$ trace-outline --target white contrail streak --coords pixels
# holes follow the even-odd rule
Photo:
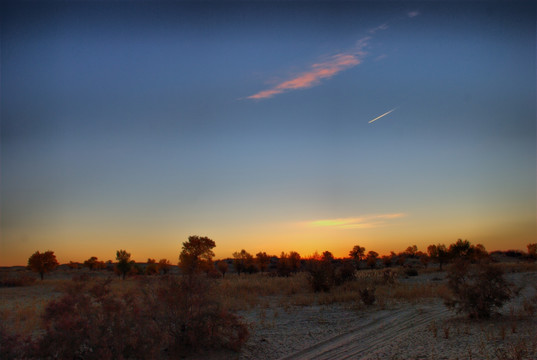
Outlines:
[[[369,123],[371,123],[389,114],[397,109],[397,107],[393,109],[373,119],[368,122]]]

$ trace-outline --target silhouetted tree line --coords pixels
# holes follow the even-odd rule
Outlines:
[[[179,267],[184,274],[188,274],[195,270],[204,272],[210,277],[224,277],[231,269],[239,275],[243,274],[266,273],[275,276],[289,276],[300,271],[306,271],[311,272],[319,258],[318,254],[303,259],[298,252],[292,251],[288,253],[282,252],[280,256],[270,255],[265,252],[259,252],[254,256],[244,249],[234,253],[232,259],[213,261],[214,253],[211,249],[215,247],[214,241],[206,237],[191,236],[179,258]],[[356,245],[349,251],[348,258],[339,259],[331,258],[332,267],[339,272],[346,272],[351,265],[357,270],[368,268],[389,268],[395,266],[404,266],[409,263],[426,267],[431,263],[437,263],[441,271],[445,265],[459,259],[465,259],[474,263],[491,256],[503,255],[509,257],[526,259],[530,261],[537,261],[537,243],[531,243],[527,245],[527,254],[519,250],[496,251],[489,254],[482,244],[473,245],[467,240],[458,239],[455,243],[449,245],[441,244],[433,244],[428,246],[426,252],[419,251],[416,245],[409,246],[406,250],[398,253],[392,252],[388,255],[381,256],[373,250],[368,251],[360,245]],[[165,259],[156,260],[149,258],[145,264],[136,263],[126,250],[117,250],[116,255],[116,264],[109,260],[105,262],[93,256],[81,263],[71,262],[66,265],[72,269],[79,269],[85,267],[93,271],[106,269],[114,272],[124,279],[129,275],[149,275],[168,274],[172,266],[169,260]],[[59,266],[53,251],[47,251],[41,254],[38,250],[28,259],[28,268],[38,273],[43,281],[45,274],[55,269]],[[339,269],[343,267],[347,270]]]

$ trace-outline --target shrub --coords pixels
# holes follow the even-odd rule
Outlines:
[[[368,306],[373,305],[376,300],[375,293],[375,287],[367,287],[359,290],[360,298],[363,303]]]
[[[326,292],[330,291],[334,281],[334,271],[333,266],[330,260],[322,258],[316,254],[312,258],[307,260],[307,270],[309,274],[309,280],[314,292]]]
[[[343,264],[337,267],[334,272],[334,280],[336,285],[340,285],[346,282],[351,281],[355,279],[355,266],[349,261],[344,261]]]
[[[448,272],[448,286],[453,296],[445,300],[446,306],[460,313],[466,313],[472,318],[488,318],[494,310],[502,307],[502,305],[513,297],[513,291],[511,285],[503,278],[503,270],[496,266],[483,262],[472,266],[468,261],[459,261],[452,265]]]
[[[411,276],[417,276],[418,274],[418,273],[417,269],[413,268],[414,267],[410,267],[405,270],[405,274],[410,277]]]
[[[81,278],[72,282],[63,296],[56,300],[51,301],[46,308],[43,318],[45,326],[45,333],[38,343],[39,356],[46,358],[120,359],[124,358],[155,357],[159,351],[163,340],[158,327],[152,320],[149,309],[142,307],[139,296],[133,292],[127,292],[119,296],[112,294],[109,289],[110,280],[101,281],[91,286],[89,282]]]
[[[35,357],[42,358],[99,359],[160,358],[178,358],[198,349],[223,347],[238,350],[248,337],[248,328],[239,318],[223,309],[218,297],[212,290],[212,283],[200,275],[193,275],[182,277],[165,276],[158,278],[141,278],[139,286],[122,293],[110,292],[110,279],[93,283],[82,277],[78,277],[67,287],[63,296],[50,302],[43,317],[46,333],[38,341]],[[3,336],[1,341],[9,344],[20,340]],[[27,352],[23,358],[34,356]]]
[[[156,290],[156,300],[153,313],[156,318],[160,328],[164,330],[169,340],[168,348],[172,356],[182,355],[192,349],[225,347],[234,350],[239,350],[240,346],[248,339],[248,327],[241,322],[239,317],[223,309],[217,295],[213,293],[210,280],[204,279],[200,276],[193,276],[178,278],[169,276],[162,279]]]

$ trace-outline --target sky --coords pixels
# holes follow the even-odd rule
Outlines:
[[[53,250],[61,263],[89,259],[114,260],[116,249],[127,249],[137,261],[166,258],[176,263],[182,244],[191,235],[208,236],[216,242],[215,258],[225,258],[242,249],[254,254],[298,251],[303,257],[329,249],[336,257],[345,257],[355,244],[383,254],[415,245],[424,252],[429,244],[450,244],[461,238],[491,250],[523,249],[537,239],[536,148],[536,8],[535,2],[367,2],[363,1],[185,2],[6,2],[1,4],[1,172],[0,185],[1,217],[0,266],[23,265],[34,251]]]

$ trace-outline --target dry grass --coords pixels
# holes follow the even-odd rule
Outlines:
[[[313,292],[306,273],[299,273],[289,277],[270,277],[263,274],[244,275],[238,276],[234,274],[227,275],[225,279],[216,280],[219,287],[219,292],[223,298],[226,308],[233,311],[247,310],[256,307],[265,308],[278,305],[286,310],[293,306],[310,306],[316,304],[320,305],[345,304],[361,307],[360,300],[360,291],[367,287],[376,289],[376,305],[382,308],[387,305],[401,301],[415,303],[429,299],[442,298],[447,291],[443,284],[436,282],[428,282],[406,283],[397,280],[397,271],[395,284],[386,283],[386,277],[382,269],[375,270],[361,270],[356,273],[357,279],[332,288],[330,292],[323,292],[317,293]]]

